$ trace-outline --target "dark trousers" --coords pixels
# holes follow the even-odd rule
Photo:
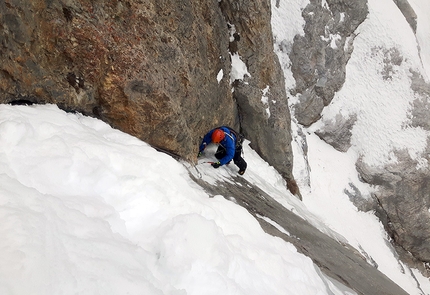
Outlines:
[[[246,161],[242,158],[241,153],[242,155],[242,146],[237,146],[235,150],[235,153],[233,159],[234,164],[242,171],[245,171],[247,167],[247,165]],[[219,145],[217,150],[215,154],[215,156],[217,159],[221,159],[222,158],[226,155],[226,151],[224,147],[220,145]]]

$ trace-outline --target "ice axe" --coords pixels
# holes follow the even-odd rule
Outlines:
[[[196,165],[205,164],[213,164],[216,162],[210,161],[206,161],[204,162],[199,163]]]

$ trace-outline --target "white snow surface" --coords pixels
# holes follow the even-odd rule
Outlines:
[[[113,129],[103,122],[77,114],[66,113],[51,105],[31,107],[0,105],[0,268],[0,294],[164,294],[168,295],[203,294],[228,294],[354,295],[353,291],[325,277],[308,257],[298,253],[293,245],[264,233],[256,220],[244,209],[221,196],[210,197],[190,179],[186,166],[133,137]],[[313,132],[318,126],[308,129],[293,123],[295,160],[294,173],[300,186],[304,201],[300,201],[289,193],[281,176],[251,149],[247,141],[244,147],[245,158],[249,165],[244,177],[268,193],[284,206],[309,221],[322,231],[343,242],[348,242],[377,264],[379,269],[411,295],[430,295],[430,281],[398,261],[381,224],[372,212],[359,212],[344,193],[353,183],[365,197],[374,189],[359,181],[355,167],[356,157],[363,156],[370,165],[379,165],[396,160],[392,150],[403,148],[418,161],[422,159],[423,137],[429,136],[426,132],[408,126],[408,110],[414,95],[408,88],[411,68],[423,74],[429,71],[428,0],[410,0],[418,16],[418,29],[416,38],[392,1],[386,0],[369,0],[370,17],[358,28],[359,34],[354,43],[354,52],[348,65],[346,84],[324,112],[324,120],[331,121],[338,112],[345,116],[357,114],[358,119],[353,131],[353,147],[346,153],[340,153],[317,138]],[[287,89],[294,87],[288,56],[294,35],[303,34],[301,10],[309,0],[279,1],[279,9],[272,0],[273,25],[276,52],[284,69]],[[202,164],[198,166],[204,180],[214,183],[218,178],[226,181],[238,171],[234,164],[215,169],[208,165]],[[404,58],[402,64],[394,68],[391,80],[381,79],[384,49],[396,48]],[[231,56],[238,80],[249,74],[238,56]],[[308,142],[308,155],[303,154],[303,139]]]
[[[135,138],[112,128],[98,120],[77,114],[67,114],[53,105],[28,107],[0,105],[0,235],[0,294],[305,294],[353,294],[345,288],[336,287],[317,270],[309,258],[297,252],[294,246],[264,232],[254,218],[243,208],[219,196],[211,198],[191,180],[184,165]],[[247,177],[257,183],[264,182],[276,192],[276,186],[285,191],[280,176],[246,145],[250,166]],[[207,178],[220,179],[238,171],[233,167],[224,167],[216,170],[206,164],[199,168]],[[298,201],[290,195],[293,203]]]
[[[293,1],[271,0],[272,10],[272,17],[271,21],[273,34],[275,43],[275,51],[277,54],[282,67],[285,69],[284,72],[286,88],[293,88],[295,84],[295,80],[290,69],[291,63],[288,54],[292,48],[294,37],[296,34],[304,35],[304,31],[303,29],[305,22],[301,15],[303,9],[309,2],[309,0],[295,0]]]
[[[232,66],[230,76],[230,82],[232,83],[236,80],[244,80],[245,76],[251,77],[250,73],[249,73],[246,65],[242,60],[238,53],[232,53],[234,54],[230,54]]]

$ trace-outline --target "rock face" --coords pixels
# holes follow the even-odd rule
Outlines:
[[[322,6],[321,0],[311,0],[309,5],[303,10],[302,15],[306,22],[304,29],[305,36],[297,35],[294,40],[293,48],[289,56],[292,63],[292,71],[297,85],[292,91],[294,95],[299,94],[300,101],[294,106],[295,116],[300,124],[308,126],[317,121],[320,117],[323,108],[331,102],[335,94],[342,86],[345,80],[345,68],[353,49],[354,31],[365,19],[368,13],[366,0],[355,1],[327,0],[328,7]]]
[[[367,166],[361,161],[357,163],[357,167],[365,181],[371,184],[381,186],[374,196],[381,211],[385,227],[396,245],[399,253],[404,259],[409,260],[415,258],[413,265],[424,271],[422,263],[415,264],[415,262],[429,262],[430,246],[430,230],[429,223],[430,221],[428,209],[430,204],[430,174],[416,169],[416,164],[412,161],[407,153],[399,152],[396,155],[400,161],[395,165],[389,165],[382,169],[375,169]]]
[[[244,132],[260,155],[278,169],[289,182],[293,183],[290,120],[282,72],[274,54],[270,21],[270,0],[249,1],[189,1],[161,0],[141,1],[74,0],[26,1],[11,0],[0,2],[0,16],[2,23],[0,66],[0,102],[26,101],[37,103],[54,103],[67,111],[76,111],[102,119],[114,127],[138,137],[156,147],[172,152],[190,160],[195,159],[200,138],[210,129],[220,125],[229,125]],[[251,74],[246,81],[230,81],[231,53],[239,53]],[[268,107],[261,103],[262,91],[267,87]],[[236,29],[235,37],[230,40],[233,25]],[[268,118],[265,109],[269,107],[272,115]]]
[[[237,80],[233,83],[234,89],[233,95],[237,103],[242,131],[251,142],[251,146],[270,164],[275,167],[287,181],[291,190],[294,194],[299,195],[292,174],[292,163],[290,123],[291,119],[287,101],[283,73],[273,48],[273,37],[271,31],[271,12],[270,1],[262,1],[233,0],[229,1],[221,1],[221,8],[229,24],[233,26],[236,32],[235,37],[230,44],[230,50],[232,54],[238,53],[246,64],[250,75],[241,80]]]
[[[305,36],[296,36],[290,57],[296,84],[293,94],[299,96],[299,102],[293,106],[298,122],[307,127],[320,119],[323,108],[331,102],[335,93],[343,85],[345,77],[345,67],[353,49],[354,31],[367,15],[366,1],[327,1],[328,6],[321,8],[321,1],[311,1],[302,14],[306,21]],[[406,151],[394,151],[398,163],[377,168],[370,167],[360,160],[356,164],[358,172],[364,181],[378,188],[370,201],[360,196],[360,192],[352,189],[353,193],[346,192],[361,210],[375,210],[388,231],[401,257],[411,265],[430,275],[428,264],[430,260],[430,218],[428,210],[430,206],[430,176],[427,168],[411,158]],[[339,114],[330,122],[325,122],[316,134],[339,151],[345,152],[350,148],[351,131],[357,119],[356,114],[346,118]],[[429,131],[430,87],[419,74],[411,69],[411,87],[417,98],[411,107],[411,125]],[[384,80],[392,79],[393,68],[402,64],[404,59],[396,48],[382,49],[384,57],[384,64],[380,74]],[[414,32],[416,29],[416,16],[408,2],[394,0]],[[429,155],[430,148],[428,143],[425,154]],[[340,21],[339,13],[343,15],[343,21]]]
[[[371,210],[377,210],[389,234],[397,246],[397,250],[401,257],[411,265],[419,269],[425,274],[430,275],[428,264],[430,260],[430,218],[428,209],[430,205],[430,176],[428,168],[410,157],[407,151],[399,150],[394,152],[398,162],[381,168],[370,167],[361,161],[356,164],[358,170],[365,181],[380,188],[374,195],[376,203]],[[412,126],[417,127],[430,131],[429,119],[430,97],[430,85],[424,81],[419,74],[413,72],[411,87],[417,98],[412,106],[411,117]],[[430,152],[430,138],[427,138],[426,154],[428,163]]]
[[[69,1],[3,1],[0,5],[3,28],[1,53],[1,82],[0,90],[2,103],[20,98],[40,103],[54,103],[66,110],[77,111],[98,117],[117,128],[137,136],[156,146],[170,150],[189,158],[197,145],[198,137],[207,128],[223,123],[232,124],[236,115],[236,105],[232,98],[228,76],[230,65],[228,50],[228,31],[223,17],[216,1],[206,1],[198,5],[191,1],[89,1],[82,0]],[[218,84],[217,74],[222,69],[226,74]]]

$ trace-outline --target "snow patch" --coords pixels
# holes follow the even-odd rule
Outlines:
[[[223,75],[223,70],[222,69],[218,72],[217,76],[217,80],[219,84],[222,79],[224,74]]]
[[[265,89],[262,90],[262,94],[261,101],[266,107],[265,110],[268,118],[270,118],[271,115],[270,110],[268,97],[267,95],[269,91],[270,87],[267,85]]]
[[[250,73],[248,71],[246,64],[245,64],[237,53],[233,54],[230,54],[232,65],[232,67],[230,75],[230,82],[232,83],[236,80],[244,80],[246,76],[251,77]]]
[[[273,226],[281,232],[289,236],[291,236],[292,235],[281,226],[269,218],[264,216],[258,215],[257,213],[257,217],[264,220],[265,221]]]

